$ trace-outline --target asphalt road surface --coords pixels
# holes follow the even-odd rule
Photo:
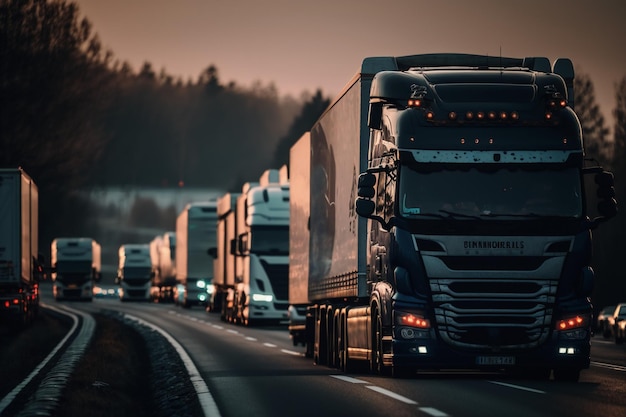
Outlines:
[[[593,339],[591,368],[582,372],[579,383],[524,380],[502,375],[466,372],[441,372],[420,374],[410,379],[396,379],[368,374],[347,374],[335,369],[313,364],[312,359],[304,357],[304,348],[292,346],[286,327],[241,327],[222,322],[217,314],[208,313],[199,308],[185,309],[169,304],[131,303],[110,299],[96,299],[91,303],[65,303],[72,308],[87,312],[96,312],[104,309],[120,311],[155,325],[173,337],[189,355],[217,408],[213,413],[226,417],[253,416],[261,417],[290,416],[403,416],[524,417],[587,416],[622,417],[626,415],[626,345],[617,345],[598,336]]]

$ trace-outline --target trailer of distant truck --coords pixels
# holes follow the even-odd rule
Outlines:
[[[213,291],[212,281],[213,277],[213,263],[214,257],[210,254],[215,251],[216,245],[217,213],[217,201],[196,202],[187,204],[177,218],[176,227],[176,278],[177,284],[174,291],[174,302],[178,305],[188,308],[194,306],[206,306]]]
[[[175,258],[175,253],[176,241],[175,232],[171,231],[155,237],[150,243],[150,251],[152,263],[153,277],[151,292],[153,300],[159,302],[172,302],[174,289],[176,285]]]
[[[573,65],[569,59],[512,58],[457,54],[428,54],[402,57],[364,58],[360,70],[314,125],[310,133],[310,217],[300,216],[298,231],[309,230],[308,274],[292,274],[292,287],[306,286],[311,318],[306,329],[314,361],[348,370],[363,364],[375,372],[405,377],[423,369],[470,369],[518,372],[541,378],[576,381],[590,362],[591,307],[590,300],[594,274],[591,268],[591,230],[617,213],[612,174],[597,166],[586,166],[581,125],[573,109]],[[586,197],[598,194],[597,211],[586,204]],[[597,184],[588,187],[585,177],[592,176]],[[290,160],[292,168],[302,160]]]
[[[56,300],[72,300],[93,301],[94,286],[101,279],[101,245],[93,239],[88,237],[60,237],[53,240],[51,244],[51,259],[53,290],[53,294]]]
[[[35,183],[23,169],[0,169],[0,325],[9,327],[18,330],[31,322],[37,315],[40,301],[39,288],[39,283],[42,276],[42,259],[38,253],[38,189]]]

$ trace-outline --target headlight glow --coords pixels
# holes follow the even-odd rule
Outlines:
[[[262,294],[253,294],[252,296],[252,300],[258,302],[271,302],[273,301],[273,297],[272,295]]]

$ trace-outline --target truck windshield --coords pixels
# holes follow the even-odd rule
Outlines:
[[[289,250],[289,230],[288,226],[284,226],[278,227],[274,226],[270,227],[257,226],[253,226],[251,232],[251,240],[250,251],[257,254],[280,255],[287,255]]]
[[[583,214],[581,183],[580,174],[576,168],[551,169],[549,168],[535,169],[520,167],[508,167],[495,170],[485,170],[470,168],[461,169],[442,165],[442,169],[419,170],[414,167],[403,166],[399,181],[399,202],[398,209],[400,216],[411,219],[433,217],[467,219],[478,218],[483,219],[508,217],[512,218],[567,217],[580,218]]]

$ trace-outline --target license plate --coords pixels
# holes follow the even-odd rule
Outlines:
[[[476,363],[479,365],[515,365],[515,356],[478,356],[476,359]]]

